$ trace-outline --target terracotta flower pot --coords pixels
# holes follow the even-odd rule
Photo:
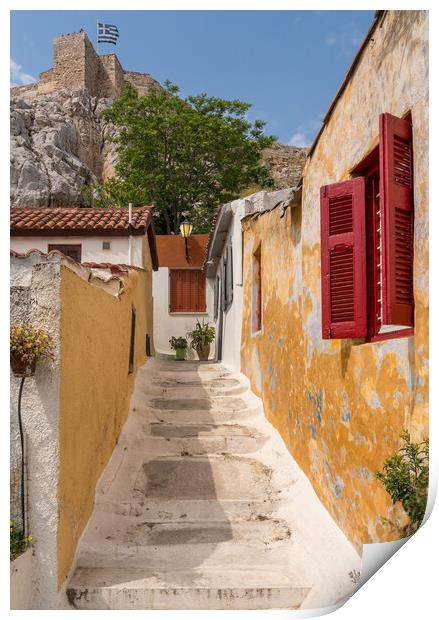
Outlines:
[[[30,377],[35,374],[36,364],[36,358],[31,362],[25,361],[20,357],[10,355],[10,363],[14,376],[19,377]]]
[[[196,351],[198,355],[199,359],[205,361],[209,359],[210,349],[210,344],[207,344],[203,346],[199,344],[196,348]]]

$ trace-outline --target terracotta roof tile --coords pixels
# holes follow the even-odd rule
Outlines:
[[[188,251],[189,261],[186,260],[184,238],[179,235],[156,235],[156,242],[159,267],[182,268],[200,268],[203,266],[206,248],[208,240],[208,234],[192,234],[188,240]]]
[[[43,234],[61,232],[79,232],[91,234],[103,231],[107,232],[114,231],[124,234],[129,234],[130,230],[128,222],[128,209],[118,208],[107,209],[83,208],[12,208],[10,214],[10,220],[11,234],[17,236],[21,234]],[[131,234],[144,234],[152,221],[151,207],[141,207],[132,209]]]

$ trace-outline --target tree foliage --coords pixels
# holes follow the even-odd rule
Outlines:
[[[95,206],[125,206],[131,201],[135,207],[151,203],[155,208],[156,226],[158,230],[178,233],[183,214],[187,213],[197,233],[209,230],[214,210],[220,204],[237,197],[244,188],[254,184],[264,187],[273,187],[273,182],[267,168],[260,163],[262,150],[273,143],[275,138],[264,134],[264,122],[259,120],[250,123],[246,116],[251,105],[237,100],[229,101],[204,94],[182,98],[178,96],[178,87],[166,81],[164,90],[150,89],[145,96],[139,96],[133,86],[127,86],[122,95],[104,114],[104,118],[115,125],[118,130],[113,138],[117,152],[116,176],[98,187],[94,201]]]

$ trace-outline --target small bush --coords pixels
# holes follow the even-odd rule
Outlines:
[[[191,346],[194,350],[198,347],[203,347],[210,344],[214,341],[215,337],[215,327],[210,325],[203,320],[203,323],[201,323],[197,320],[195,329],[188,334],[191,339]]]
[[[399,451],[385,461],[382,471],[375,473],[376,478],[381,481],[392,499],[393,505],[400,501],[409,519],[409,523],[404,527],[395,526],[401,538],[412,535],[420,527],[425,513],[428,493],[429,469],[429,446],[428,439],[419,443],[411,443],[409,431],[405,430],[401,436],[403,444]],[[389,520],[383,519],[383,521],[392,524]]]
[[[171,349],[175,350],[180,349],[187,349],[188,345],[186,338],[182,337],[177,337],[173,336],[169,341],[169,342]]]
[[[10,559],[13,560],[25,551],[31,543],[33,539],[31,535],[24,537],[21,531],[17,530],[14,525],[12,520],[10,523]]]

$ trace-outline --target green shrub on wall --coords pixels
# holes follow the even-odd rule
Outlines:
[[[382,471],[375,473],[376,478],[381,481],[392,499],[393,505],[400,501],[409,520],[408,524],[403,527],[396,525],[387,519],[382,520],[396,528],[402,538],[413,534],[420,527],[425,513],[428,493],[429,469],[429,444],[428,439],[419,443],[411,443],[409,431],[405,430],[401,436],[403,443],[398,452],[387,459],[384,464]]]

